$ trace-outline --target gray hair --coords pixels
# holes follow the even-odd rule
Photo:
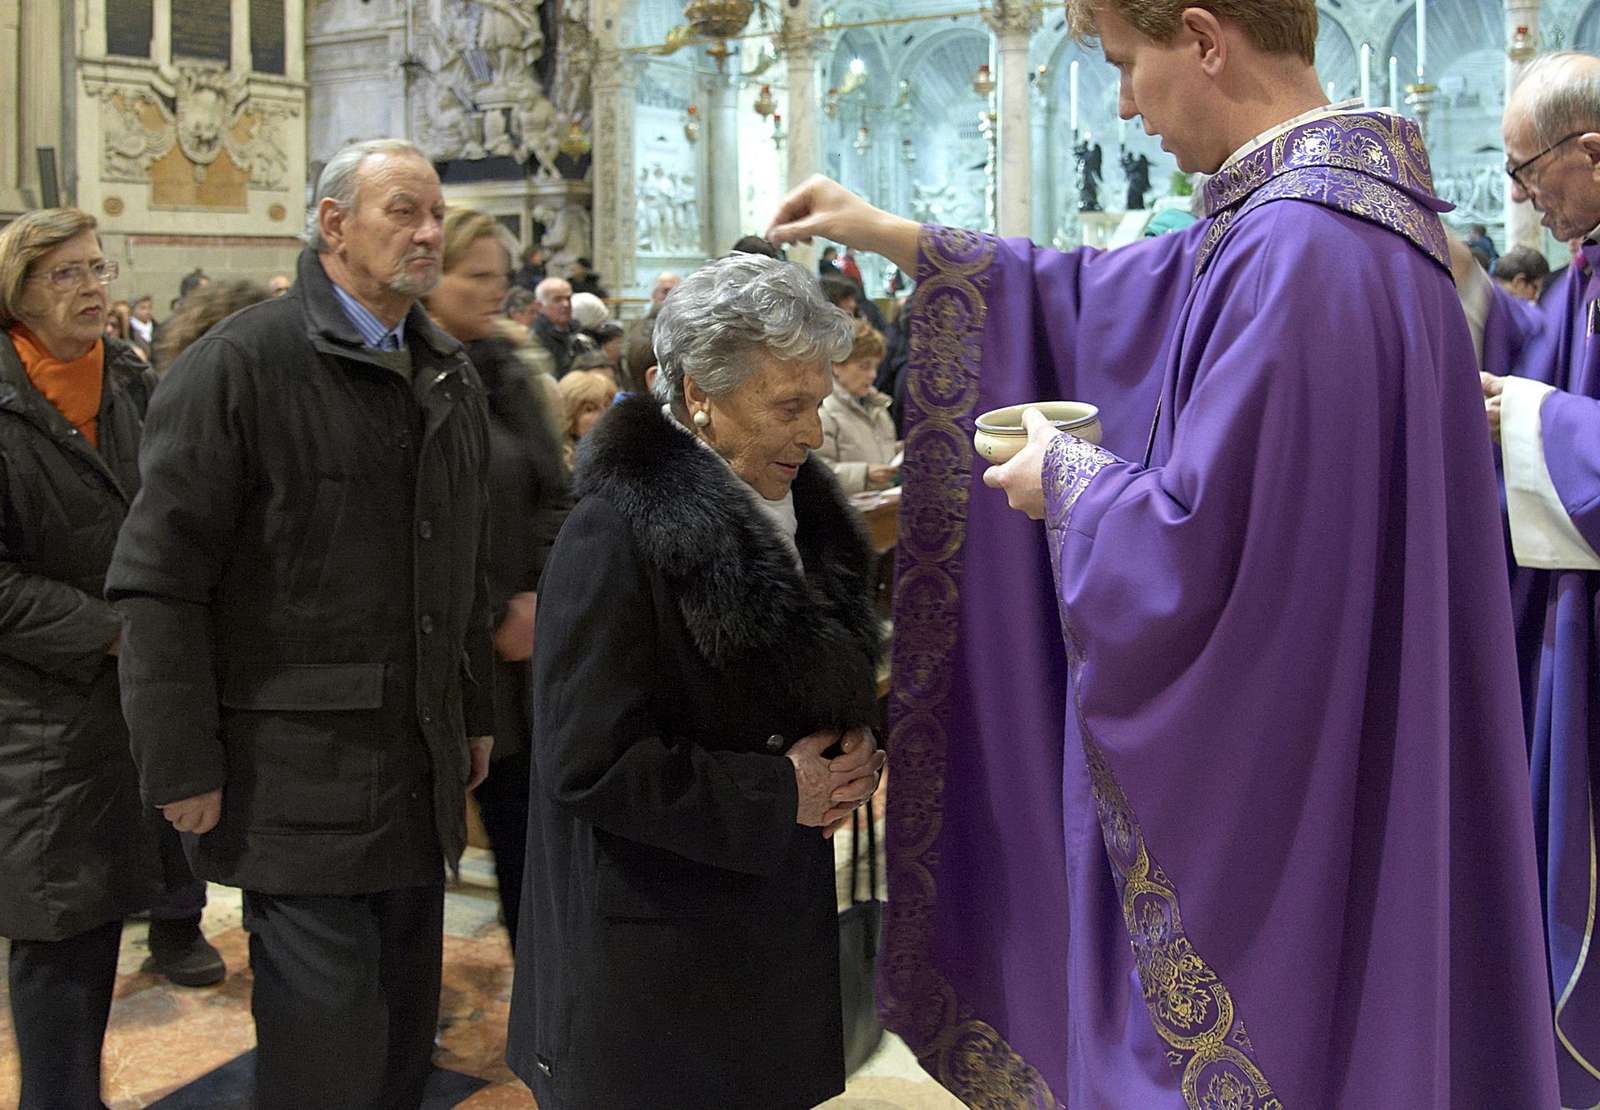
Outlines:
[[[514,286],[508,291],[503,309],[508,316],[525,310],[536,302],[535,293],[521,286]]]
[[[304,238],[313,251],[320,254],[331,248],[321,234],[319,214],[322,199],[331,199],[342,211],[353,207],[357,197],[359,170],[367,158],[378,155],[410,155],[429,162],[427,155],[412,142],[402,139],[384,138],[351,143],[339,150],[325,165],[319,176],[313,200],[308,210]]]
[[[1561,51],[1540,56],[1528,65],[1517,82],[1517,90],[1527,89],[1527,109],[1537,143],[1547,146],[1575,133],[1600,132],[1600,58],[1577,51]]]
[[[826,301],[815,277],[800,265],[756,254],[733,254],[709,263],[682,281],[665,301],[655,322],[653,341],[659,369],[653,388],[660,399],[681,408],[686,379],[692,378],[709,396],[720,397],[733,392],[758,368],[753,356],[761,352],[785,361],[834,364],[848,357],[853,343],[853,327],[850,317]]]

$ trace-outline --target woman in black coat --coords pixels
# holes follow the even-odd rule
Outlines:
[[[703,267],[672,294],[655,325],[661,401],[635,396],[618,403],[585,441],[576,481],[580,500],[556,544],[545,575],[534,660],[534,765],[522,943],[518,948],[508,1058],[545,1110],[634,1106],[768,1110],[814,1106],[844,1088],[837,912],[830,834],[872,791],[884,761],[871,735],[878,633],[870,598],[870,551],[828,468],[809,454],[822,441],[817,406],[831,388],[831,365],[850,350],[851,321],[820,298],[813,278],[795,264],[738,254]]]
[[[490,524],[489,595],[496,629],[495,738],[489,775],[473,794],[493,851],[503,919],[515,948],[526,844],[528,806],[531,657],[538,584],[547,557],[572,503],[567,479],[542,396],[507,333],[501,310],[508,288],[509,253],[501,243],[501,225],[491,216],[464,208],[453,208],[444,223],[443,275],[426,303],[433,320],[463,344],[487,392],[490,435]]]
[[[116,658],[122,623],[101,594],[119,528],[139,485],[137,455],[148,383],[143,362],[125,345],[102,340],[107,283],[117,272],[100,250],[93,217],[74,208],[29,212],[0,233],[0,733],[0,935],[10,938],[10,999],[21,1059],[21,1107],[72,1110],[100,1107],[100,1054],[111,1005],[123,917],[152,903],[161,881],[155,822],[141,807],[136,772],[120,707]]]

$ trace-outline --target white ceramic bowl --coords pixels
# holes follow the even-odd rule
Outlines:
[[[1030,408],[1039,410],[1058,430],[1096,444],[1101,443],[1102,429],[1097,406],[1083,402],[1067,401],[1044,401],[1010,406],[982,414],[977,420],[974,445],[979,454],[992,465],[1001,465],[1016,456],[1027,443],[1028,436],[1023,421],[1023,413]]]

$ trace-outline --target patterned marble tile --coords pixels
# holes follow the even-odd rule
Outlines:
[[[212,887],[203,927],[228,964],[228,979],[213,988],[183,989],[138,970],[147,953],[145,924],[131,921],[124,931],[118,981],[104,1059],[105,1097],[113,1110],[138,1110],[250,1049],[255,1041],[249,1005],[248,939],[240,924],[239,893],[228,888]],[[445,950],[437,1065],[488,1080],[490,1084],[459,1105],[468,1110],[530,1110],[535,1100],[503,1063],[512,971],[510,952],[499,917],[491,870],[477,859],[464,872],[464,882],[447,894]],[[826,1110],[952,1110],[960,1105],[922,1071],[907,1048],[891,1035],[840,1097],[825,1104]],[[0,1108],[16,1106],[18,1073],[6,988],[4,947],[0,945]],[[848,863],[848,841],[839,844],[841,862]]]

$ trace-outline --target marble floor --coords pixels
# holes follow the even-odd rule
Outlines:
[[[104,1056],[104,1100],[115,1110],[145,1108],[251,1049],[254,1039],[249,1013],[250,979],[238,891],[213,886],[203,928],[228,963],[226,981],[211,988],[185,989],[138,969],[147,954],[146,924],[131,921],[124,930],[119,976]],[[490,859],[483,853],[469,849],[461,881],[447,896],[438,1067],[487,1082],[457,1105],[469,1110],[534,1107],[530,1092],[506,1069],[503,1058],[511,976],[510,954],[498,922]],[[926,1075],[903,1043],[888,1035],[876,1056],[851,1079],[845,1094],[825,1104],[827,1110],[951,1110],[961,1105]],[[8,1004],[0,1000],[0,1109],[17,1106],[17,1062]],[[0,996],[5,995],[4,956],[0,953]],[[211,1105],[233,1108],[232,1100]]]

